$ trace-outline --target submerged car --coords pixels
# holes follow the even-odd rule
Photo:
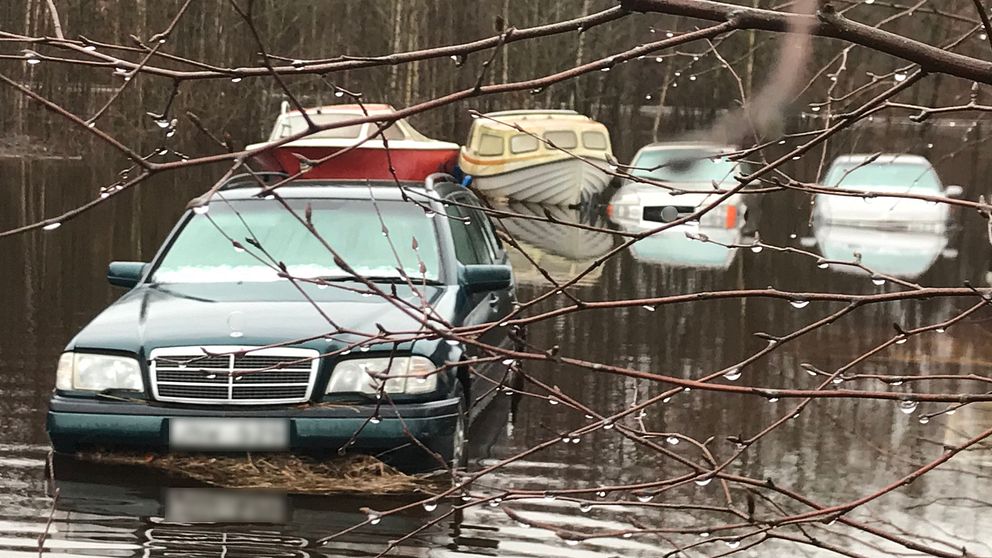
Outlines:
[[[959,197],[964,192],[960,186],[944,186],[931,163],[923,156],[904,154],[852,154],[838,157],[833,161],[825,175],[822,185],[827,188],[837,188],[871,193],[872,196],[828,194],[822,193],[815,196],[813,219],[814,223],[879,229],[923,231],[941,233],[946,230],[949,216],[949,205],[930,200],[899,197],[904,194],[920,195],[941,198]]]
[[[714,190],[726,190],[738,184],[735,177],[745,172],[744,165],[726,157],[735,147],[698,143],[656,143],[643,148],[634,156],[629,174],[659,183],[664,186],[630,180],[616,192],[606,210],[611,221],[627,232],[641,233],[689,216],[717,200],[719,194]],[[744,233],[748,208],[743,202],[744,196],[736,193],[701,216],[643,238],[629,248],[636,259],[664,265],[721,268],[729,267],[736,251],[720,244],[739,244]],[[715,243],[699,242],[700,237],[708,238]]]
[[[483,401],[513,370],[498,359],[474,364],[471,371],[463,362],[488,346],[510,346],[510,328],[498,324],[515,302],[515,285],[504,249],[476,198],[446,175],[418,183],[297,180],[278,189],[278,199],[265,195],[255,178],[234,178],[205,205],[188,209],[151,262],[114,262],[108,269],[110,283],[131,289],[83,328],[69,343],[59,361],[46,427],[56,452],[74,452],[87,447],[198,451],[296,451],[334,454],[349,451],[372,453],[407,470],[426,470],[461,461],[466,423],[477,416]],[[472,343],[460,342],[450,328],[486,325]]]
[[[630,166],[630,175],[664,185],[659,185],[628,180],[613,196],[608,207],[608,216],[615,222],[641,228],[655,228],[660,224],[686,217],[714,202],[720,196],[714,190],[726,190],[738,184],[735,177],[743,172],[743,163],[728,159],[727,154],[736,150],[732,147],[712,144],[671,142],[651,144],[638,151]],[[742,195],[736,193],[699,218],[681,225],[691,227],[708,227],[729,230],[739,230],[744,226],[747,209]]]

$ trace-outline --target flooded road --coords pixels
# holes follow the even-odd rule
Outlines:
[[[325,545],[318,540],[367,519],[361,508],[389,509],[411,499],[350,496],[303,496],[219,490],[133,468],[56,462],[54,482],[46,474],[47,441],[43,422],[58,355],[69,338],[119,294],[104,279],[107,261],[148,259],[188,201],[211,183],[211,168],[162,177],[55,230],[0,240],[0,456],[0,556],[37,555],[37,538],[51,519],[46,549],[52,553],[75,556],[374,556],[445,511],[419,508],[364,526]],[[956,444],[990,426],[992,406],[974,404],[920,423],[921,416],[946,410],[947,404],[922,404],[909,415],[886,401],[819,400],[748,449],[728,472],[766,479],[825,504],[841,503],[873,492],[937,457],[945,444]],[[754,333],[785,334],[841,308],[835,303],[813,302],[799,309],[782,300],[748,299],[575,313],[531,327],[528,340],[538,347],[560,346],[560,354],[693,379],[734,364],[768,344]],[[512,502],[513,511],[533,521],[576,531],[601,532],[667,526],[691,530],[703,512],[673,503],[720,503],[720,483],[683,486],[645,502],[628,492],[614,492],[588,500],[555,496],[560,490],[644,482],[670,476],[669,463],[612,430],[600,429],[517,460],[472,485],[472,495],[487,496],[511,489],[535,491],[536,497]],[[588,301],[772,286],[776,288],[861,293],[895,289],[835,266],[819,268],[815,259],[766,250],[702,248],[680,236],[647,239],[585,277],[572,293]],[[958,214],[955,228],[941,238],[885,232],[861,236],[811,230],[808,200],[778,193],[763,200],[760,238],[769,245],[798,247],[840,259],[859,251],[865,263],[931,286],[987,285],[989,249],[977,218]],[[393,556],[657,556],[691,544],[687,556],[715,556],[737,547],[709,533],[672,539],[662,534],[597,538],[572,545],[550,529],[523,526],[496,505],[471,506],[401,541]],[[932,473],[855,511],[852,519],[928,542],[953,541],[975,555],[992,555],[992,457],[987,447],[966,451]],[[893,321],[907,329],[949,318],[974,302],[943,299],[866,307],[774,352],[748,368],[741,382],[810,388],[820,383],[801,364],[830,371],[893,335]],[[650,407],[641,419],[651,430],[705,440],[718,461],[737,449],[727,437],[747,437],[794,410],[795,402],[692,391]],[[37,219],[90,199],[113,167],[101,161],[21,161],[0,159],[0,185],[13,203],[0,207],[0,230]],[[539,397],[500,396],[469,432],[470,471],[484,468],[588,424],[583,414]],[[990,315],[980,313],[940,334],[930,333],[893,346],[855,369],[854,374],[985,374],[992,361]],[[546,280],[526,262],[534,259],[557,280],[572,277],[622,241],[617,235],[528,220],[506,220],[504,224],[529,257],[512,254],[522,301],[549,290]],[[663,391],[663,385],[559,365],[527,364],[526,372],[604,414],[616,413]],[[988,164],[967,153],[933,158],[946,183],[963,184],[970,198],[987,191]],[[864,556],[889,556],[899,548],[831,524],[808,525],[814,535]],[[202,522],[189,515],[204,500],[230,510],[253,508],[270,514],[253,522]],[[835,555],[826,550],[773,540],[745,552],[750,556]],[[562,210],[555,218],[610,227],[602,207],[582,212]],[[913,388],[968,391],[974,386],[921,383]],[[694,449],[661,436],[671,451],[694,455]],[[543,215],[541,209],[517,204],[510,211]],[[911,385],[873,386],[878,389],[909,390]],[[807,178],[812,169],[793,169]]]

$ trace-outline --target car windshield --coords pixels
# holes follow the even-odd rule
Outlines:
[[[868,164],[854,162],[833,164],[827,174],[825,180],[826,186],[834,186],[852,187],[868,190],[916,190],[937,192],[941,189],[939,179],[931,166],[918,163],[885,163],[875,162]]]
[[[345,264],[361,275],[385,280],[402,278],[397,268],[401,268],[411,279],[435,281],[439,278],[439,256],[436,235],[432,220],[416,205],[398,201],[314,199],[310,200],[287,200],[290,210],[276,202],[265,200],[213,201],[205,214],[193,214],[168,249],[154,273],[151,281],[161,283],[271,282],[280,280],[278,266],[280,261],[293,277],[345,279],[351,276],[335,264],[332,254],[301,222],[310,207],[310,219],[320,237],[337,252]],[[427,272],[421,274],[421,260]],[[384,236],[382,222],[389,232]]]
[[[722,183],[731,179],[737,170],[737,164],[711,150],[697,149],[669,149],[667,150],[649,150],[642,152],[633,163],[632,175],[667,182],[692,183]]]

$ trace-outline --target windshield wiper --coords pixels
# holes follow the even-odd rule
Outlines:
[[[376,283],[406,284],[408,279],[398,276],[391,276],[361,275],[362,279]],[[359,278],[352,276],[319,276],[312,279],[328,282],[362,282]],[[417,277],[410,277],[409,282],[416,286],[425,284],[428,285],[444,285],[439,281],[431,279],[425,279]]]

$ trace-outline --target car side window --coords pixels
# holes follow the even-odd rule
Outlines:
[[[468,210],[474,219],[479,221],[486,244],[487,250],[492,261],[495,262],[499,260],[499,255],[502,249],[502,245],[497,236],[492,222],[487,214],[484,212],[476,199],[466,198],[461,200],[474,208]]]
[[[454,204],[449,204],[446,211],[458,261],[464,265],[483,264],[493,263],[489,254],[480,221],[468,208],[464,208]],[[463,200],[451,200],[462,204]]]

